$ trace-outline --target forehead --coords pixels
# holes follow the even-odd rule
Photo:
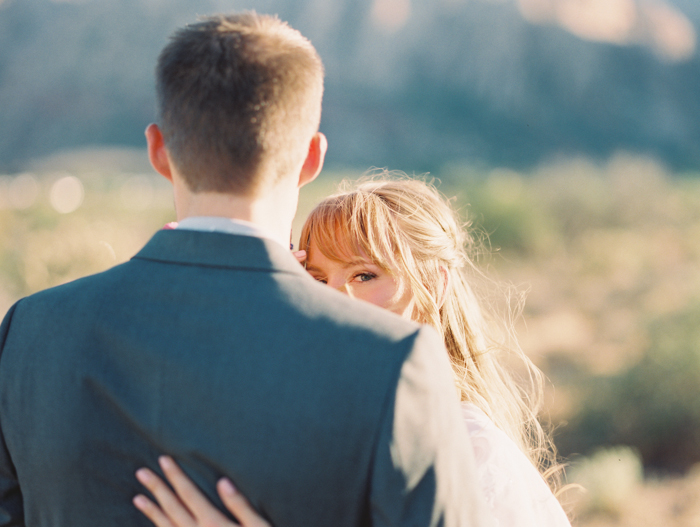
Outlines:
[[[348,222],[336,217],[324,217],[319,221],[314,221],[308,234],[308,245],[307,250],[309,254],[314,253],[319,253],[332,260],[339,261],[347,261],[362,254],[367,254],[362,249],[362,244],[359,238],[349,227]]]

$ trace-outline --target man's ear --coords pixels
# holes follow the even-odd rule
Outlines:
[[[301,187],[311,182],[318,176],[322,169],[328,146],[327,140],[324,134],[317,132],[312,138],[309,147],[308,153],[305,161],[302,167],[299,177],[298,187]]]
[[[172,182],[172,171],[169,158],[161,131],[157,125],[153,123],[146,128],[145,133],[147,141],[149,161],[156,171],[167,179]]]

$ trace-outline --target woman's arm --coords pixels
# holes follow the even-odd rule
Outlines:
[[[241,523],[232,522],[210,503],[207,499],[169,456],[159,457],[160,466],[175,492],[153,472],[145,467],[136,472],[137,479],[150,491],[157,501],[157,505],[141,494],[134,497],[133,504],[158,527],[271,527],[268,523],[256,513],[243,495],[238,492],[228,478],[223,478],[217,482],[217,490],[225,506]]]

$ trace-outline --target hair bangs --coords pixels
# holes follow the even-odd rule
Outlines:
[[[330,197],[321,202],[311,213],[304,226],[300,240],[300,248],[308,252],[311,245],[329,259],[339,262],[346,262],[357,257],[367,258],[375,264],[390,272],[396,272],[397,266],[398,234],[392,212],[379,196],[372,193],[358,191]]]

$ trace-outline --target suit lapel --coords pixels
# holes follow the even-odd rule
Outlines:
[[[213,232],[204,232],[182,229],[158,231],[144,247],[132,258],[137,259],[189,265],[245,269],[264,271],[286,272],[309,277],[292,255],[277,243],[267,239]]]

